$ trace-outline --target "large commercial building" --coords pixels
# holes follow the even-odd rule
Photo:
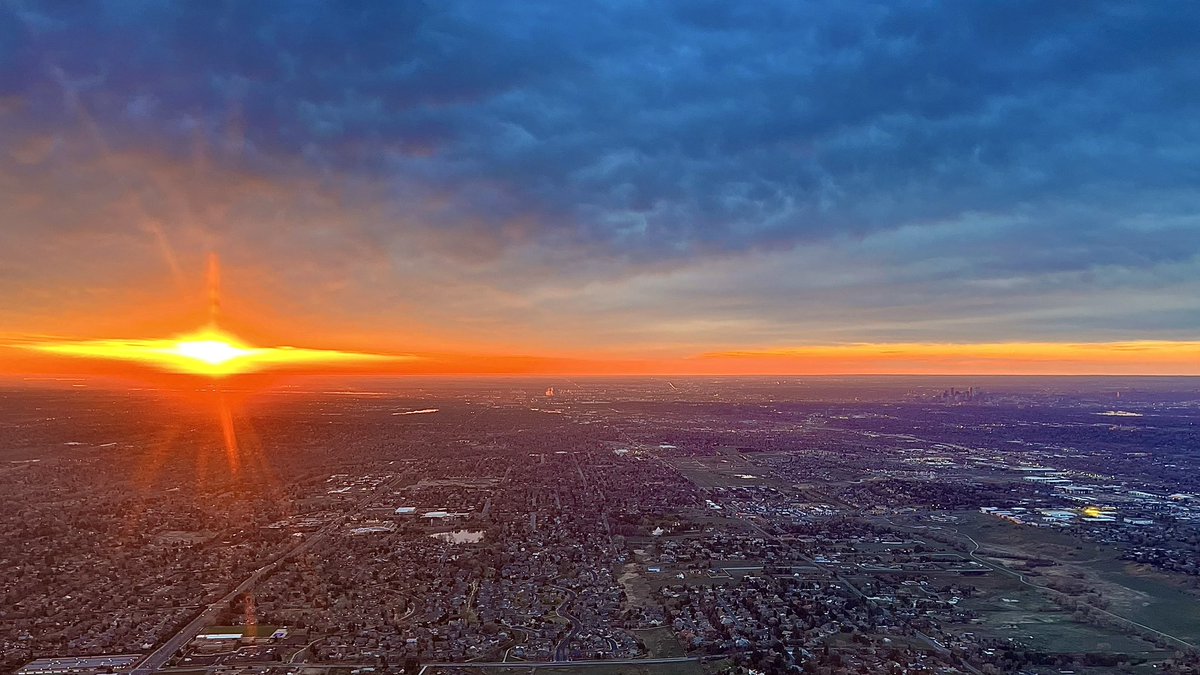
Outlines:
[[[119,671],[131,669],[143,656],[135,654],[133,655],[116,655],[42,658],[31,662],[15,671],[16,675],[63,675],[79,673],[92,673],[102,671]]]

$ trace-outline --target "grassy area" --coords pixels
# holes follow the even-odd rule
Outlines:
[[[1196,644],[1200,644],[1200,599],[1193,593],[1185,591],[1163,574],[1152,570],[1142,569],[1116,559],[1098,562],[1093,567],[1099,577],[1129,590],[1135,595],[1119,605],[1115,601],[1109,610],[1155,629],[1172,634]]]
[[[1064,596],[1039,588],[1044,585],[1068,591],[1070,597],[1082,602],[1096,603],[1115,615],[1196,644],[1200,637],[1200,602],[1163,574],[1140,570],[1120,560],[1117,548],[1083,541],[1059,530],[1018,525],[976,513],[963,513],[961,522],[939,533],[950,536],[967,535],[979,543],[979,556],[1014,571],[970,579],[968,583],[978,591],[959,606],[977,612],[984,623],[962,628],[1001,639],[1014,638],[1037,649],[1053,653],[1121,652],[1150,659],[1159,658],[1165,653],[1144,637],[1152,632],[1126,625],[1093,625],[1079,615],[1058,605]],[[1022,583],[1015,574],[1023,574],[1033,586]]]
[[[986,554],[991,547],[1002,553],[1009,549],[1030,557],[1050,559],[1062,563],[1080,563],[1115,557],[1115,551],[1110,547],[1080,540],[1069,534],[1056,529],[1019,525],[977,512],[961,513],[961,522],[951,527],[970,536],[982,545],[980,553]]]
[[[1113,629],[1091,626],[1073,621],[1069,615],[1061,612],[1038,612],[1003,611],[990,613],[987,618],[988,630],[979,631],[983,633],[994,630],[1005,637],[1013,637],[1039,650],[1051,653],[1098,653],[1115,652],[1144,655],[1156,651],[1153,645],[1135,636]]]
[[[702,672],[708,675],[710,675],[723,672],[733,664],[732,660],[725,658],[705,662],[701,666]]]
[[[701,488],[726,487],[740,487],[764,483],[763,468],[734,454],[724,456],[695,458],[689,457],[674,458],[668,461],[686,478]],[[768,477],[766,483],[773,484]],[[743,476],[753,476],[748,478]]]
[[[645,644],[649,658],[662,658],[686,656],[686,651],[671,629],[666,627],[630,631]]]
[[[1042,585],[1064,579],[1080,583],[1108,601],[1107,610],[1117,615],[1196,644],[1200,642],[1200,598],[1170,577],[1156,571],[1137,567],[1119,559],[1119,551],[1109,546],[1080,541],[1065,532],[1019,525],[973,513],[956,529],[981,543],[980,554],[1018,555],[1053,560],[1057,565],[1035,569],[1030,581]],[[998,562],[1014,562],[999,557]]]

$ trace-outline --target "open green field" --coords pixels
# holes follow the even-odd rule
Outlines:
[[[976,613],[982,622],[960,626],[959,630],[1002,640],[1013,639],[1039,651],[1069,654],[1108,652],[1126,653],[1132,657],[1153,660],[1164,658],[1171,654],[1137,635],[1119,628],[1091,625],[1078,619],[1070,612],[1059,607],[1046,596],[1045,592],[1022,584],[1014,578],[1006,575],[996,574],[984,578],[970,580],[976,590],[972,596],[961,601],[959,607]]]
[[[652,605],[657,603],[653,595],[664,586],[683,584],[694,586],[711,586],[732,583],[749,572],[741,572],[713,577],[708,574],[671,566],[660,566],[661,572],[657,573],[647,572],[644,567],[633,574],[623,573],[620,578],[622,585],[630,595],[632,604]],[[685,575],[684,580],[677,577],[681,573]]]
[[[1115,652],[1140,655],[1149,655],[1160,651],[1144,640],[1116,629],[1092,626],[1074,621],[1070,615],[1064,612],[995,611],[986,614],[985,623],[976,633],[1005,638],[1012,637],[1040,651],[1051,653],[1096,653]]]
[[[980,543],[979,555],[1003,564],[1017,561],[1012,556],[1026,556],[1054,561],[1057,565],[1036,568],[1026,575],[1030,583],[1042,586],[1062,579],[1082,585],[1107,601],[1107,610],[1119,616],[1196,645],[1200,645],[1200,597],[1183,587],[1182,583],[1164,574],[1132,565],[1120,559],[1116,548],[1080,541],[1061,531],[1018,525],[980,514],[969,514],[955,529]]]
[[[977,512],[960,513],[960,522],[947,528],[970,536],[981,544],[980,554],[986,554],[990,548],[1000,552],[1010,551],[1032,557],[1044,557],[1063,563],[1087,562],[1116,556],[1116,551],[1103,545],[1082,541],[1057,529],[1019,525]]]
[[[1182,638],[1194,644],[1200,645],[1200,597],[1191,592],[1184,591],[1168,580],[1161,573],[1151,570],[1143,570],[1126,562],[1115,559],[1096,563],[1092,567],[1100,578],[1119,585],[1133,592],[1135,596],[1121,603],[1114,603],[1110,610],[1129,619]]]
[[[774,478],[760,466],[735,453],[709,457],[687,457],[667,458],[666,461],[697,486],[703,488],[743,487],[757,485],[766,485],[778,488],[791,489],[792,485]]]
[[[647,649],[647,655],[651,658],[661,658],[686,656],[686,651],[671,629],[665,627],[629,631],[644,643]]]
[[[977,556],[998,568],[985,575],[955,578],[929,573],[931,588],[948,583],[974,590],[961,594],[958,608],[974,614],[975,620],[954,625],[954,629],[1000,640],[1015,640],[1041,652],[1068,654],[1117,652],[1145,663],[1147,668],[1171,655],[1174,649],[1163,649],[1146,637],[1152,632],[1100,616],[1101,625],[1059,603],[1097,599],[1115,614],[1187,640],[1191,622],[1183,605],[1191,603],[1190,612],[1200,611],[1200,604],[1175,586],[1154,578],[1146,585],[1120,561],[1114,548],[1076,540],[1062,531],[1014,524],[976,512],[960,512],[955,524],[932,524],[926,519],[912,521],[911,533],[931,550],[962,548],[970,551],[978,542]],[[1069,596],[1044,588],[1048,584],[1072,590]],[[1144,605],[1129,602],[1135,598]]]

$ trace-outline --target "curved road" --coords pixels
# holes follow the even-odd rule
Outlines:
[[[580,623],[578,619],[565,610],[566,606],[575,600],[577,593],[571,590],[560,587],[554,586],[551,587],[561,591],[567,596],[563,601],[555,610],[558,615],[564,618],[569,622],[569,626],[567,634],[556,644],[553,656],[553,661],[569,661],[568,646],[571,639],[578,631]]]

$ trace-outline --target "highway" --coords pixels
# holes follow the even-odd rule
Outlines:
[[[250,589],[265,576],[274,571],[283,563],[308,550],[337,529],[352,515],[359,513],[373,502],[381,494],[386,494],[402,477],[398,476],[375,488],[371,493],[360,500],[353,510],[331,521],[319,530],[306,537],[303,541],[257,569],[228,593],[209,605],[190,622],[142,660],[137,667],[130,671],[131,675],[150,675],[163,667],[177,651],[192,640],[207,626],[211,623],[219,611],[240,595]]]
[[[199,615],[150,654],[132,671],[132,675],[149,675],[162,668],[177,651],[197,636],[203,628],[209,625],[220,611],[241,594],[253,587],[261,578],[277,569],[280,564],[307,550],[343,523],[344,517],[331,522],[296,546],[283,553],[272,561],[260,567],[228,593],[206,607]]]
[[[427,663],[422,666],[419,675],[423,674],[427,668],[474,668],[519,667],[523,668],[552,667],[562,667],[564,663],[557,661],[542,662],[520,661],[510,661],[506,662],[489,662]],[[697,662],[702,660],[698,657],[666,657],[662,658],[626,659],[596,660],[578,660],[569,662],[569,667],[607,666],[622,665],[652,665]]]

